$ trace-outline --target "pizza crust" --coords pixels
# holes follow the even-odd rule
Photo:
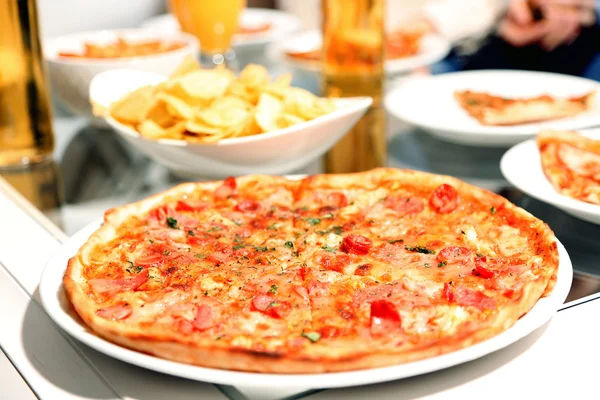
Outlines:
[[[114,238],[117,227],[132,215],[142,215],[162,203],[165,199],[189,194],[199,187],[216,189],[222,182],[184,184],[136,203],[113,209],[106,212],[103,226],[94,233],[74,257],[70,260],[63,280],[64,286],[73,307],[86,324],[97,334],[107,340],[131,349],[175,361],[206,367],[245,371],[277,373],[313,373],[356,370],[394,365],[431,357],[464,348],[492,337],[508,329],[522,316],[531,310],[539,298],[550,293],[555,284],[558,265],[558,255],[556,242],[552,232],[545,224],[499,196],[485,190],[474,187],[454,178],[406,170],[378,169],[362,173],[335,175],[318,175],[304,180],[302,184],[307,189],[320,187],[343,188],[356,186],[375,188],[381,180],[397,179],[398,185],[415,184],[428,191],[443,183],[452,184],[461,194],[503,205],[514,213],[515,217],[527,220],[540,235],[540,242],[548,246],[543,263],[535,272],[536,278],[525,283],[519,296],[513,299],[481,329],[466,331],[442,341],[401,352],[385,351],[346,353],[341,356],[335,352],[309,351],[299,354],[278,354],[221,346],[212,341],[192,341],[181,335],[157,332],[107,320],[96,315],[97,305],[88,294],[89,287],[82,274],[89,252],[97,244],[106,242]],[[238,182],[286,182],[284,178],[257,175],[238,178]]]

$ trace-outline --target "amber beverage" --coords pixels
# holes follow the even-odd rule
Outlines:
[[[323,95],[333,97],[369,96],[373,98],[373,104],[366,114],[345,137],[325,155],[325,170],[329,173],[341,173],[356,172],[386,166],[386,148],[385,117],[381,103],[384,80],[384,0],[323,0],[323,76],[322,87]]]
[[[231,45],[233,36],[238,30],[238,22],[240,15],[246,4],[246,0],[169,0],[169,9],[177,18],[183,31],[196,36],[200,42],[202,55],[206,64],[220,64],[227,61],[228,53],[232,54]]]
[[[53,136],[48,89],[43,68],[42,53],[39,37],[37,13],[35,0],[0,0],[0,167],[28,164],[38,162],[51,155],[53,148]]]

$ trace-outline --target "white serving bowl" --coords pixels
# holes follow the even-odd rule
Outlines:
[[[286,174],[297,171],[314,161],[332,147],[355,124],[371,105],[372,101],[370,97],[335,99],[338,110],[310,121],[283,129],[256,135],[222,140],[216,143],[190,143],[185,141],[165,139],[153,140],[142,137],[138,132],[108,116],[103,119],[122,137],[134,147],[178,174],[198,178],[223,178],[230,175],[240,175],[257,173],[272,174]],[[91,81],[89,97],[91,102],[100,109],[108,109],[111,104],[129,92],[145,85],[155,85],[165,80],[166,76],[152,73],[129,70],[114,70],[100,73]]]
[[[188,56],[197,57],[199,50],[198,40],[194,36],[183,33],[171,33],[167,34],[146,29],[125,29],[121,30],[102,30],[69,34],[43,40],[44,56],[47,62],[49,76],[53,93],[66,108],[72,113],[93,118],[92,108],[89,101],[89,87],[92,80],[99,73],[114,69],[125,68],[168,75]],[[132,42],[141,42],[151,40],[178,41],[186,43],[184,47],[168,52],[148,56],[108,59],[94,59],[62,58],[58,56],[59,52],[82,52],[84,43],[89,42],[100,44],[112,42],[119,37]]]

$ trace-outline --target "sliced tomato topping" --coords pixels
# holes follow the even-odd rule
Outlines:
[[[454,288],[445,283],[444,288],[444,298],[450,302],[453,302],[461,306],[472,306],[482,310],[495,308],[495,301],[481,292],[460,286]]]
[[[177,211],[193,212],[202,211],[209,207],[209,204],[205,202],[199,201],[185,201],[181,200],[177,202],[175,209]]]
[[[343,273],[345,268],[351,263],[351,257],[345,254],[333,255],[329,253],[325,253],[318,256],[318,261],[321,266],[325,269]]]
[[[278,300],[271,296],[263,294],[259,294],[254,297],[252,301],[252,305],[254,309],[274,318],[283,318],[288,315],[291,311],[291,306],[289,302]]]
[[[387,300],[377,300],[371,303],[370,314],[370,327],[372,335],[380,335],[395,332],[401,329],[401,318],[394,304]]]
[[[339,208],[345,207],[348,205],[348,201],[346,197],[343,193],[339,192],[332,192],[327,195],[327,204],[328,204],[334,207]]]
[[[193,327],[201,331],[208,329],[215,325],[213,318],[213,311],[211,306],[205,304],[198,306],[196,315],[192,323]]]
[[[444,283],[443,294],[443,298],[449,302],[451,302],[454,300],[454,296],[450,285],[448,283]]]
[[[230,176],[231,177],[226,178],[221,186],[216,189],[214,193],[214,197],[220,199],[224,199],[234,195],[237,193],[237,184],[235,178]]]
[[[342,243],[341,249],[346,252],[359,255],[364,255],[368,253],[372,245],[372,241],[368,238],[361,235],[356,235],[352,234],[343,238]]]
[[[424,210],[424,202],[417,198],[407,198],[396,196],[388,196],[383,203],[384,206],[395,211],[401,215],[405,215],[418,214]]]
[[[471,250],[465,247],[455,246],[448,246],[443,249],[438,253],[436,257],[436,261],[441,262],[448,262],[452,263],[466,260],[469,255],[471,254]]]
[[[122,320],[128,318],[132,313],[132,307],[127,304],[119,304],[111,306],[104,308],[98,309],[95,314],[100,317],[109,320]]]
[[[443,184],[435,189],[430,198],[429,203],[432,208],[439,213],[443,214],[452,212],[459,206],[460,200],[458,193],[454,187],[447,184]]]
[[[164,263],[165,257],[164,255],[158,253],[154,253],[136,259],[135,264],[141,266],[145,267],[152,266],[156,266],[161,265]]]
[[[354,275],[365,276],[369,274],[372,267],[372,265],[370,264],[362,264],[357,267],[354,272]]]
[[[236,205],[235,209],[241,212],[246,213],[251,213],[255,212],[260,209],[261,206],[259,202],[251,200],[242,200]]]
[[[319,280],[310,280],[308,283],[308,293],[312,296],[323,296],[327,295],[329,286],[327,283],[318,281]]]
[[[322,339],[332,338],[338,336],[339,336],[340,332],[338,328],[334,326],[325,326],[321,328],[320,327],[319,332],[320,334]]]
[[[473,270],[473,274],[477,276],[481,276],[481,277],[486,279],[493,278],[497,275],[497,271],[490,269],[486,266],[486,262],[487,260],[485,256],[481,257],[476,257],[475,260],[475,269]]]
[[[303,281],[308,277],[310,273],[310,269],[305,265],[303,265],[300,269],[300,276]]]

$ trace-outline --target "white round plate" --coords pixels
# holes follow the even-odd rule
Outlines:
[[[577,218],[600,225],[600,206],[582,201],[563,195],[556,191],[545,175],[542,168],[540,154],[535,139],[520,143],[508,150],[503,156],[500,163],[501,172],[509,183],[528,195],[541,201],[552,205]],[[600,129],[591,129],[580,133],[593,139],[600,140]]]
[[[476,359],[505,347],[526,336],[550,320],[566,298],[570,288],[572,279],[572,266],[568,255],[562,244],[558,243],[560,262],[556,286],[550,296],[540,299],[533,309],[506,331],[492,338],[461,350],[420,361],[388,367],[348,372],[313,374],[268,374],[243,372],[206,368],[169,361],[125,348],[102,339],[91,332],[80,319],[75,317],[64,291],[62,280],[68,261],[79,249],[93,232],[100,227],[102,221],[96,221],[77,233],[64,243],[48,262],[42,275],[39,291],[43,305],[51,318],[70,335],[87,345],[111,357],[145,368],[168,374],[201,381],[221,384],[268,388],[328,388],[354,386],[394,380],[427,373],[456,365]]]
[[[320,69],[320,62],[300,61],[296,60],[286,55],[289,52],[301,52],[308,51],[320,48],[322,44],[322,36],[320,32],[316,30],[312,30],[288,37],[287,39],[275,42],[269,45],[266,51],[267,57],[271,62],[280,63],[290,68],[305,72],[319,73]],[[401,58],[393,60],[386,61],[384,67],[387,75],[393,75],[407,73],[417,68],[427,66],[443,59],[450,52],[450,45],[448,41],[441,36],[436,34],[429,34],[424,36],[421,42],[419,53],[414,56]]]
[[[481,146],[510,146],[532,137],[542,129],[580,129],[600,124],[600,101],[595,101],[592,110],[574,117],[550,121],[509,126],[485,126],[467,114],[454,99],[455,90],[466,90],[481,91],[506,97],[531,97],[543,94],[559,97],[575,96],[600,89],[600,84],[595,81],[577,77],[550,73],[522,71],[488,70],[460,72],[408,79],[395,86],[385,98],[385,107],[391,114],[404,121],[428,131],[435,136],[448,141],[463,144]]]
[[[265,23],[271,23],[271,28],[264,32],[248,34],[235,35],[233,39],[233,46],[239,49],[250,46],[259,46],[279,40],[283,37],[297,31],[301,28],[301,22],[299,18],[292,14],[276,10],[256,8],[247,8],[242,11],[240,18],[240,25],[245,26],[256,26]],[[180,26],[175,16],[171,14],[165,14],[151,18],[141,24],[141,28],[148,28],[166,33],[179,32]]]

